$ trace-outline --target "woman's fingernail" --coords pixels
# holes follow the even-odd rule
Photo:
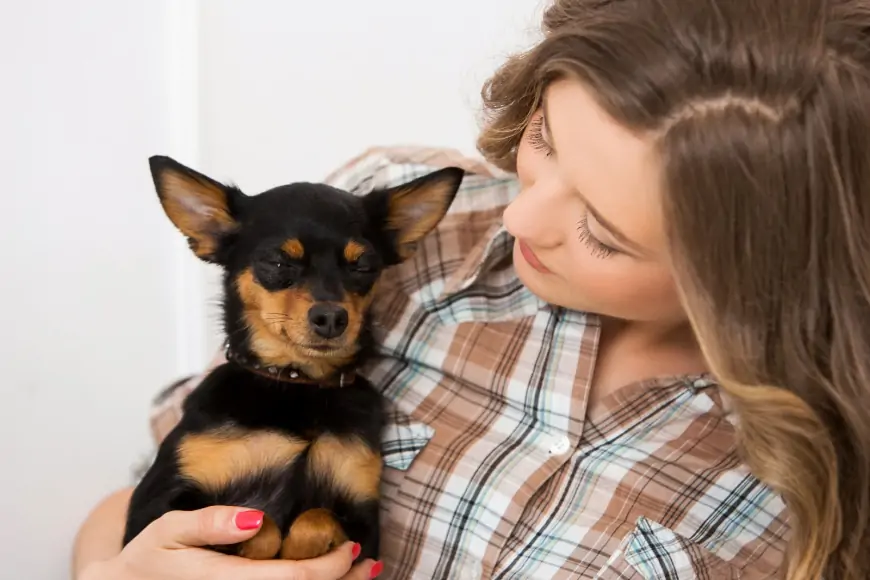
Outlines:
[[[382,573],[383,569],[383,562],[377,561],[372,567],[370,573],[370,579],[373,579],[377,577]]]
[[[361,552],[361,545],[358,543],[354,543],[353,547],[352,548],[352,556],[354,560],[358,558]]]
[[[235,517],[235,525],[240,530],[251,530],[259,528],[262,525],[264,516],[263,512],[256,510],[240,511]]]

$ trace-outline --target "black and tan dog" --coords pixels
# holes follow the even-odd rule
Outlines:
[[[378,496],[382,464],[379,449],[383,413],[381,396],[354,371],[365,355],[369,330],[367,311],[376,282],[384,269],[411,256],[417,243],[442,220],[464,176],[460,168],[438,170],[401,186],[358,196],[322,184],[300,183],[282,186],[250,197],[165,157],[152,157],[150,165],[158,196],[167,216],[187,238],[195,255],[224,269],[223,306],[228,362],[214,369],[186,400],[183,417],[159,448],[157,457],[132,495],[124,538],[125,545],[151,522],[170,510],[191,510],[217,504],[247,507],[265,512],[264,524],[255,537],[239,545],[213,548],[253,559],[303,559],[320,556],[348,539],[361,544],[361,558],[379,557]]]

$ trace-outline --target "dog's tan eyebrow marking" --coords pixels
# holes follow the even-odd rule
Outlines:
[[[348,263],[352,263],[357,261],[365,252],[365,247],[358,242],[352,240],[348,241],[344,249],[344,256]]]
[[[281,247],[283,251],[287,253],[290,257],[296,259],[300,259],[304,256],[305,252],[304,247],[300,240],[294,238],[288,240],[284,242]]]

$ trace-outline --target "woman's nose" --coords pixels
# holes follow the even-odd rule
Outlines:
[[[505,209],[503,217],[504,224],[509,233],[538,247],[553,247],[562,243],[564,239],[566,218],[569,212],[569,202],[563,190],[557,184],[539,181],[523,190]]]

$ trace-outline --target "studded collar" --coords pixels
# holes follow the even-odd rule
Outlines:
[[[232,349],[227,341],[225,345],[225,356],[227,360],[232,362],[248,371],[273,380],[288,383],[305,384],[335,387],[342,387],[352,385],[356,378],[356,374],[352,372],[342,372],[338,376],[325,379],[317,379],[310,377],[298,369],[288,366],[264,365],[245,356],[237,353]]]

